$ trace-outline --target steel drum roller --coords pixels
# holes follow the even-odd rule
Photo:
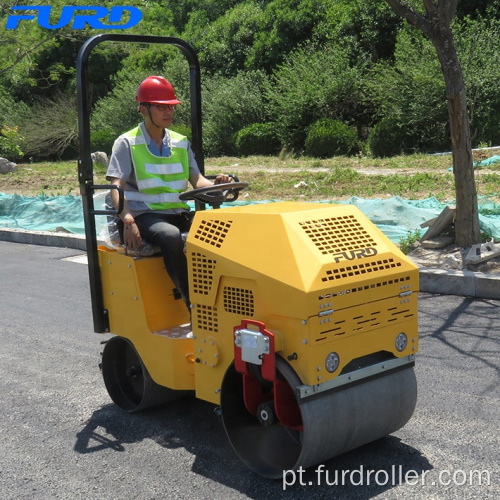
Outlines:
[[[301,466],[307,468],[394,432],[404,426],[410,418],[416,405],[417,387],[413,366],[398,369],[376,377],[295,402],[299,406],[303,427],[302,431],[293,430],[275,422],[269,426],[262,425],[256,416],[248,412],[244,404],[242,376],[232,366],[228,371],[224,379],[221,392],[221,411],[226,433],[236,453],[250,469],[263,476],[276,479],[282,477],[283,471],[296,469]],[[300,385],[300,380],[286,361],[278,357],[276,361],[277,375],[294,389]]]

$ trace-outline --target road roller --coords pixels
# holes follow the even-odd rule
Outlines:
[[[185,52],[192,70],[192,122],[199,125],[192,146],[203,169],[199,116],[198,73],[196,57],[188,45],[178,39],[105,34],[90,39],[80,50],[77,66],[79,97],[80,142],[79,174],[85,222],[94,331],[113,335],[104,344],[101,362],[103,381],[112,401],[126,412],[136,412],[157,405],[174,404],[179,397],[196,397],[213,404],[218,409],[227,437],[237,456],[254,472],[266,478],[281,478],[284,471],[308,468],[397,431],[408,422],[415,408],[417,392],[414,364],[418,346],[418,269],[357,207],[348,204],[284,202],[239,205],[233,202],[245,184],[239,182],[188,191],[180,196],[194,202],[196,211],[186,241],[191,307],[188,311],[165,270],[162,256],[135,257],[97,243],[95,217],[116,215],[114,211],[96,209],[93,203],[95,192],[110,186],[94,185],[89,141],[86,62],[89,50],[102,41],[135,41],[141,43],[171,43]]]

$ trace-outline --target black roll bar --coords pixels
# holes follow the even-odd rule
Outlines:
[[[77,58],[76,67],[77,96],[80,154],[78,161],[78,176],[84,216],[87,253],[94,331],[98,333],[109,332],[108,314],[104,307],[100,270],[98,260],[97,241],[95,215],[115,215],[121,212],[123,205],[123,191],[119,189],[120,206],[118,210],[95,210],[93,197],[96,190],[118,188],[110,185],[94,185],[93,180],[93,164],[91,156],[90,125],[90,105],[88,93],[88,61],[91,51],[99,44],[105,42],[117,42],[151,44],[162,44],[173,45],[180,49],[189,63],[190,77],[191,118],[192,136],[191,144],[201,173],[204,174],[204,160],[202,148],[201,111],[201,91],[200,68],[197,56],[192,47],[182,39],[171,37],[143,35],[134,35],[107,33],[94,36],[86,41],[80,49]]]

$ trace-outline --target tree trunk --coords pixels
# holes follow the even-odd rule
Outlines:
[[[477,197],[472,157],[470,130],[464,79],[455,46],[451,26],[451,22],[456,10],[458,0],[422,0],[427,15],[423,16],[412,9],[405,0],[386,0],[396,13],[407,20],[410,24],[421,30],[432,42],[437,52],[442,68],[446,87],[449,115],[456,198],[455,243],[462,247],[468,247],[480,242],[481,238],[479,224]]]
[[[478,212],[477,195],[474,175],[469,122],[467,111],[466,90],[462,70],[459,62],[450,26],[441,25],[435,31],[431,39],[437,52],[443,71],[447,93],[452,149],[453,168],[455,181],[456,203],[455,236],[455,243],[462,247],[469,247],[481,241]]]

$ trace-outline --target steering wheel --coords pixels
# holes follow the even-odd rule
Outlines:
[[[193,200],[203,203],[207,203],[215,208],[219,208],[222,203],[235,201],[238,197],[241,190],[249,186],[247,182],[235,182],[216,184],[194,189],[184,192],[179,195],[180,201]]]

